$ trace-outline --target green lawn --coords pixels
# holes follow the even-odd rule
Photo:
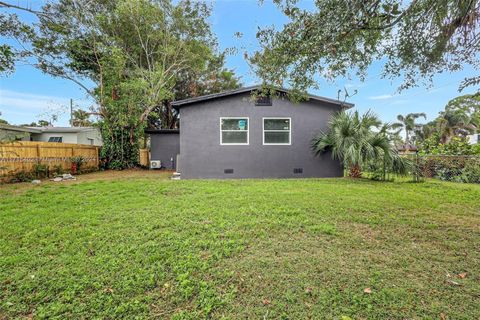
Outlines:
[[[78,183],[47,183],[37,186],[23,184],[0,186],[0,319],[31,317],[35,318],[180,319],[381,319],[479,319],[480,312],[480,186],[431,181],[423,183],[387,183],[341,179],[191,181],[171,181],[161,174],[103,174],[81,176]]]

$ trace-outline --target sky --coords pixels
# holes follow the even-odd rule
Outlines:
[[[364,112],[371,110],[385,122],[395,122],[397,115],[415,112],[426,112],[428,121],[434,119],[450,99],[462,94],[471,93],[467,90],[459,94],[458,86],[465,77],[474,76],[474,70],[468,67],[456,73],[445,73],[435,76],[432,87],[418,87],[397,93],[400,80],[391,81],[379,78],[381,63],[374,63],[371,67],[365,83],[356,78],[348,79],[338,78],[332,82],[320,81],[320,89],[311,91],[310,93],[331,98],[337,98],[337,92],[345,88],[351,92],[357,90],[357,94],[347,100],[355,104],[355,109]],[[79,87],[71,82],[43,74],[31,66],[18,64],[14,73],[6,77],[0,75],[0,117],[12,124],[34,123],[40,119],[48,119],[51,114],[60,113],[59,120],[53,124],[56,126],[68,126],[70,98],[76,106],[86,109],[93,103]],[[210,20],[213,31],[217,36],[220,50],[234,47],[239,50],[236,54],[227,56],[226,63],[227,67],[234,70],[241,79],[242,84],[246,86],[259,83],[259,81],[251,71],[243,56],[245,51],[252,54],[258,47],[255,35],[259,27],[275,26],[280,27],[287,21],[278,8],[269,1],[265,0],[263,4],[256,0],[220,0],[211,2],[213,9]],[[35,7],[43,2],[39,0],[16,0],[21,4],[27,3]],[[302,7],[313,8],[313,1],[302,1]],[[23,19],[31,19],[28,14],[19,13]],[[244,34],[241,38],[234,37],[236,32]]]

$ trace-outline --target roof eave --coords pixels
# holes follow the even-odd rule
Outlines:
[[[184,106],[189,105],[200,102],[209,100],[233,95],[247,92],[260,89],[261,87],[260,85],[250,86],[218,93],[201,96],[172,102],[171,104],[174,108],[178,109]],[[349,109],[354,107],[354,104],[324,97],[308,94],[307,97],[314,100],[333,104],[338,105],[345,109]],[[283,88],[275,88],[277,90],[288,94],[288,90]]]
[[[38,129],[35,129],[27,127],[18,126],[6,125],[0,125],[0,129],[8,130],[13,131],[23,132],[34,133],[40,133],[42,132]]]

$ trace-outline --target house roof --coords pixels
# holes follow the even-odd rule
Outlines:
[[[39,130],[37,131],[40,133],[74,133],[85,132],[94,130],[98,130],[97,129],[96,127],[26,127],[26,128]]]
[[[29,127],[19,126],[10,125],[4,124],[0,124],[0,129],[12,131],[24,132],[33,133],[41,133],[42,131],[38,128]]]
[[[201,96],[172,102],[172,106],[178,108],[200,102],[223,97],[249,92],[256,90],[259,90],[263,87],[260,85],[254,85],[256,86],[251,86],[222,92],[218,93]],[[352,108],[354,104],[324,97],[308,94],[306,98],[317,101],[325,102],[338,105],[343,106],[347,109]],[[275,88],[276,90],[284,93],[288,93],[289,91],[288,89],[280,88]]]

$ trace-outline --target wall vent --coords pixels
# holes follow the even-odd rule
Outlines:
[[[294,174],[302,174],[303,172],[303,168],[294,168],[293,171]]]
[[[234,169],[224,169],[224,174],[233,174],[234,173]]]

